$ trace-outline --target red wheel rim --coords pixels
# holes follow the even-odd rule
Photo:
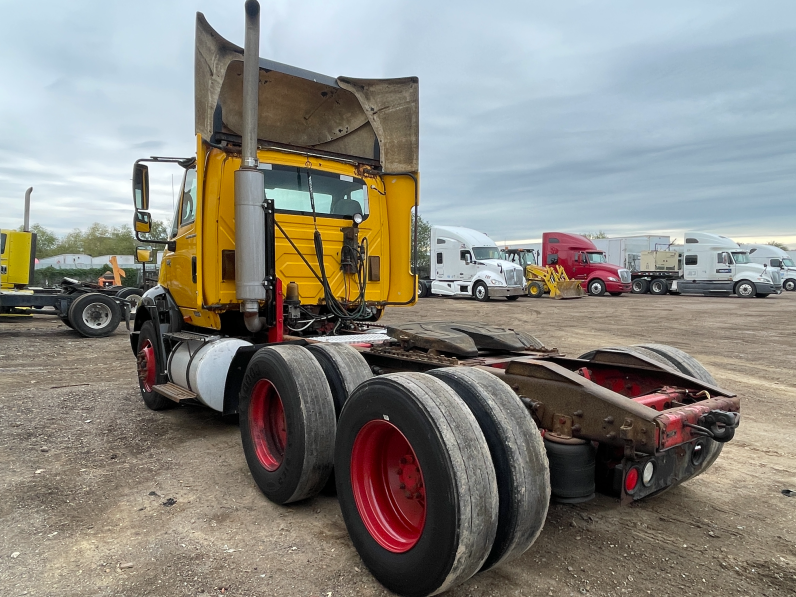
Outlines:
[[[249,413],[249,427],[257,458],[265,469],[269,471],[277,470],[283,462],[287,437],[286,423],[282,401],[277,390],[269,380],[263,379],[257,382],[252,392]]]
[[[397,427],[387,421],[375,420],[366,424],[359,432],[354,442],[351,457],[351,480],[354,497],[361,518],[370,534],[382,547],[391,552],[402,553],[411,549],[419,540],[424,528],[426,516],[426,496],[420,464],[410,443]]]
[[[142,346],[137,355],[137,367],[139,380],[146,392],[151,392],[156,380],[156,368],[154,348],[150,340],[145,338]]]

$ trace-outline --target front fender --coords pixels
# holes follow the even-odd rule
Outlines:
[[[137,309],[133,329],[130,335],[130,342],[133,353],[137,354],[138,336],[141,328],[146,321],[153,321],[158,324],[161,333],[176,332],[182,328],[182,317],[175,301],[165,287],[158,285],[144,292],[141,303]]]
[[[475,285],[475,282],[480,281],[484,283],[487,287],[506,286],[505,280],[501,278],[501,274],[488,270],[476,272],[470,283]]]

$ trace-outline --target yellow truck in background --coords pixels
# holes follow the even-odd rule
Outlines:
[[[36,288],[31,286],[34,279],[37,235],[29,229],[32,187],[27,189],[25,196],[25,207],[22,231],[0,230],[0,317],[27,317],[33,313],[58,316],[64,324],[85,337],[104,337],[114,333],[123,317],[128,324],[131,308],[135,303],[128,299],[130,292],[137,289],[102,289],[99,285],[82,283],[65,277],[58,288]]]

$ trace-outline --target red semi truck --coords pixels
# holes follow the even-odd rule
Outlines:
[[[542,264],[549,266],[561,265],[570,279],[581,281],[582,286],[590,295],[601,296],[607,293],[613,296],[631,292],[631,274],[629,270],[608,263],[605,253],[597,248],[592,241],[581,235],[557,232],[544,232],[543,236],[542,249]]]

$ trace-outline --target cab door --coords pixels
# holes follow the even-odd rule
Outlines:
[[[728,280],[733,280],[736,273],[736,266],[730,252],[726,251],[722,251],[717,253],[717,261],[715,273],[715,279],[727,281]]]
[[[459,277],[463,280],[470,280],[477,274],[478,269],[473,256],[469,249],[460,249],[459,260],[459,270],[460,268]]]
[[[169,238],[169,243],[162,259],[161,283],[168,288],[179,308],[195,309],[197,305],[197,246],[196,239],[197,181],[196,168],[186,170],[171,232]]]
[[[577,252],[573,254],[572,269],[573,279],[580,280],[584,280],[588,279],[590,268],[588,258],[585,252]]]

